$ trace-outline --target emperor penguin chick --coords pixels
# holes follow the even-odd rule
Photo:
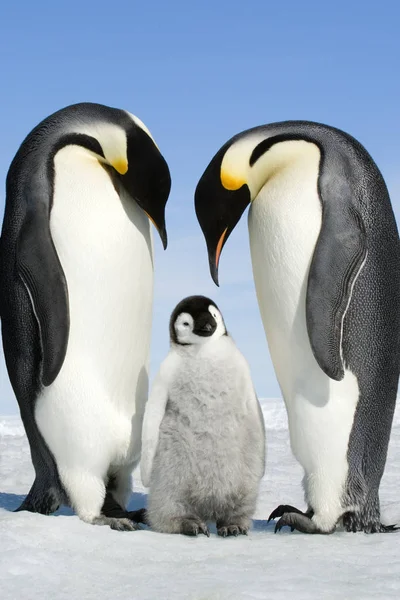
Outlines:
[[[222,315],[214,302],[204,296],[191,296],[181,301],[173,311],[170,321],[170,352],[162,363],[147,404],[143,425],[141,471],[143,484],[150,488],[147,519],[153,529],[160,532],[194,535],[201,533],[209,535],[207,522],[215,520],[218,534],[224,537],[247,533],[255,510],[260,480],[264,474],[265,458],[265,433],[263,417],[252,382],[248,364],[227,333]]]

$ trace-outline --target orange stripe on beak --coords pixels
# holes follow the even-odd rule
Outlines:
[[[222,234],[218,242],[216,250],[216,268],[218,268],[219,261],[222,248],[223,244],[227,231],[228,228],[226,228]]]

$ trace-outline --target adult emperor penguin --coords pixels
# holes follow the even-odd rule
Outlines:
[[[306,513],[287,505],[279,506],[270,517],[280,517],[275,530],[287,525],[306,533],[330,533],[341,518],[347,531],[384,532],[394,527],[381,525],[378,491],[385,464],[399,378],[400,306],[400,250],[398,233],[386,185],[374,161],[359,142],[343,131],[321,124],[302,121],[288,121],[253,128],[232,138],[216,154],[198,183],[195,198],[197,216],[206,239],[212,276],[218,284],[218,263],[221,250],[246,207],[251,203],[249,214],[250,246],[257,297],[273,363],[287,408],[292,450],[306,472],[303,482],[308,509]]]
[[[172,312],[170,323],[171,348],[154,382],[145,413],[143,429],[143,446],[141,466],[142,481],[150,490],[146,520],[156,531],[189,535],[208,534],[207,521],[216,521],[218,535],[223,537],[247,534],[256,505],[260,481],[264,473],[265,451],[265,437],[263,417],[252,382],[249,366],[227,332],[221,312],[212,300],[203,296],[191,296],[181,301]]]
[[[51,514],[62,502],[71,504],[81,519],[89,523],[108,524],[117,529],[134,529],[129,519],[107,517],[107,510],[120,510],[122,517],[130,489],[131,472],[140,458],[142,421],[148,386],[147,368],[150,338],[153,282],[153,254],[149,217],[159,230],[165,248],[167,243],[164,214],[171,183],[168,167],[149,131],[139,119],[126,111],[90,103],[81,103],[64,108],[45,119],[26,137],[12,162],[7,176],[5,212],[1,240],[1,312],[3,345],[9,376],[17,398],[30,446],[36,476],[33,486],[19,509]]]

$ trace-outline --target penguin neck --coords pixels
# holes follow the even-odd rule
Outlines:
[[[320,151],[317,145],[311,142],[303,140],[288,140],[275,143],[265,153],[260,156],[251,168],[251,176],[249,177],[248,184],[253,202],[264,195],[262,193],[264,187],[270,185],[276,177],[283,178],[287,181],[294,178],[298,179],[298,171],[303,170],[306,177],[309,170],[319,164],[320,158]]]
[[[320,153],[316,145],[305,142],[304,153],[293,159],[271,177],[263,187],[250,208],[248,220],[252,262],[256,291],[261,314],[275,368],[282,387],[286,387],[284,383],[285,360],[291,361],[292,356],[294,370],[316,364],[309,345],[305,315],[305,301],[309,269],[322,221],[322,209],[318,191],[318,182]],[[300,142],[289,142],[295,144]]]
[[[184,358],[189,358],[194,359],[203,357],[214,353],[215,351],[218,352],[224,340],[228,339],[228,336],[226,334],[222,336],[215,339],[209,339],[206,343],[200,344],[184,344],[176,343],[171,341],[171,349],[179,355]]]

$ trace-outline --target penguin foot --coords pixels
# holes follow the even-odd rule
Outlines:
[[[236,515],[232,515],[220,520],[217,520],[216,524],[217,530],[218,535],[222,537],[227,537],[232,536],[236,537],[240,535],[247,535],[251,523],[250,519],[242,515],[240,516]]]
[[[221,526],[217,528],[217,534],[222,537],[226,537],[233,536],[237,537],[239,535],[247,535],[248,533],[248,528],[246,527],[242,527],[238,525],[229,525],[227,526]]]
[[[279,532],[284,526],[290,526],[292,533],[295,529],[303,533],[327,533],[320,530],[311,519],[310,517],[300,511],[296,512],[290,512],[284,513],[275,526],[275,533]]]
[[[311,519],[314,513],[311,509],[306,512],[301,511],[298,509],[290,505],[279,505],[270,515],[267,522],[280,518],[286,513],[294,513],[298,514],[303,515]]]
[[[146,521],[147,512],[145,508],[135,511],[128,511],[121,506],[113,497],[109,490],[106,494],[101,513],[106,517],[110,517],[118,519],[128,519],[137,524],[139,523],[148,524],[147,519]]]
[[[49,487],[47,488],[39,483],[38,483],[36,479],[30,491],[22,503],[14,512],[25,511],[47,515],[51,514],[57,510],[61,503],[61,493],[54,487]]]
[[[181,521],[180,533],[185,535],[192,536],[197,536],[200,532],[208,537],[210,537],[210,533],[206,524],[200,520],[188,518],[186,518]]]
[[[136,523],[141,523],[147,525],[149,524],[147,518],[147,510],[144,508],[134,511],[127,511],[126,514],[126,518],[127,518]]]
[[[351,532],[356,533],[356,532],[373,533],[387,533],[394,532],[400,529],[400,527],[396,525],[384,525],[380,523],[380,521],[372,521],[363,520],[361,516],[353,512],[347,513],[343,516],[343,525],[347,532]]]
[[[90,523],[97,525],[109,525],[111,529],[118,531],[134,531],[140,529],[139,525],[126,518],[107,517],[103,515],[92,519]]]

